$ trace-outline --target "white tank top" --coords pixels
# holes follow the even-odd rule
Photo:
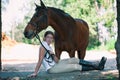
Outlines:
[[[46,51],[45,54],[46,55],[43,59],[42,63],[45,68],[46,71],[51,68],[51,67],[55,65],[55,61],[54,60],[53,61],[51,57],[49,58],[48,59],[49,55]],[[47,50],[52,51],[53,51],[51,47],[46,43],[48,42],[43,41],[42,43]]]

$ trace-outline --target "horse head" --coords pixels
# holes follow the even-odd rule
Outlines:
[[[36,7],[35,12],[33,16],[27,25],[24,31],[24,34],[26,38],[31,39],[35,37],[36,35],[37,34],[42,31],[42,30],[47,28],[48,24],[48,18],[47,13],[48,15],[47,10],[47,8],[46,7],[42,1],[43,0],[40,0],[41,5],[40,3],[41,6],[40,6],[36,4],[35,3]]]

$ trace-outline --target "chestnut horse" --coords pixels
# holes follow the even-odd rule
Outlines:
[[[24,33],[25,37],[28,37],[26,38],[31,39],[35,37],[37,35],[34,33],[38,33],[37,34],[48,27],[50,25],[55,31],[55,51],[56,55],[60,60],[60,56],[62,52],[62,51],[66,51],[68,52],[70,57],[75,57],[75,53],[76,49],[78,53],[78,58],[80,59],[84,59],[89,40],[89,30],[88,25],[84,20],[80,19],[76,19],[72,18],[69,14],[66,13],[62,10],[56,8],[50,7],[46,7],[42,1],[40,0],[41,4],[41,6],[36,5],[36,9],[35,9],[36,11],[28,24],[25,29]]]

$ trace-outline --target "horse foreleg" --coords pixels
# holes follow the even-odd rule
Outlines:
[[[79,60],[80,59],[84,59],[86,52],[86,50],[80,50],[82,51],[77,51],[78,53],[77,52],[78,55]]]
[[[75,57],[75,50],[70,50],[72,51],[66,51],[70,54],[69,55],[70,58]]]
[[[55,53],[57,58],[60,59],[60,56],[62,51],[58,49],[55,49]]]

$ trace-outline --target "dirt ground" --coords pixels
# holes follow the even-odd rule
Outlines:
[[[14,80],[119,80],[117,79],[118,75],[117,77],[118,74],[116,70],[108,71],[104,70],[106,71],[94,71],[80,72],[79,71],[67,73],[55,74],[48,74],[43,71],[39,73],[39,75],[35,78],[27,78],[26,76],[32,72],[2,72],[2,75],[1,76],[7,75],[8,76],[7,79],[13,79],[14,77]],[[6,79],[6,77],[1,77],[4,79]]]
[[[18,44],[10,48],[2,47],[2,58],[3,70],[4,71],[0,72],[0,80],[118,80],[118,72],[116,68],[116,55],[115,53],[113,54],[107,51],[87,51],[87,53],[85,59],[86,60],[92,61],[96,61],[100,60],[102,56],[104,56],[108,58],[107,62],[103,71],[96,71],[98,70],[82,72],[78,71],[68,73],[54,74],[50,74],[46,73],[44,67],[43,69],[43,65],[40,69],[40,71],[37,77],[35,78],[27,78],[27,75],[31,74],[33,72],[36,65],[36,63],[38,59],[38,54],[39,46],[35,46],[26,44]],[[63,52],[61,58],[62,59],[69,58],[67,53],[65,52]]]

